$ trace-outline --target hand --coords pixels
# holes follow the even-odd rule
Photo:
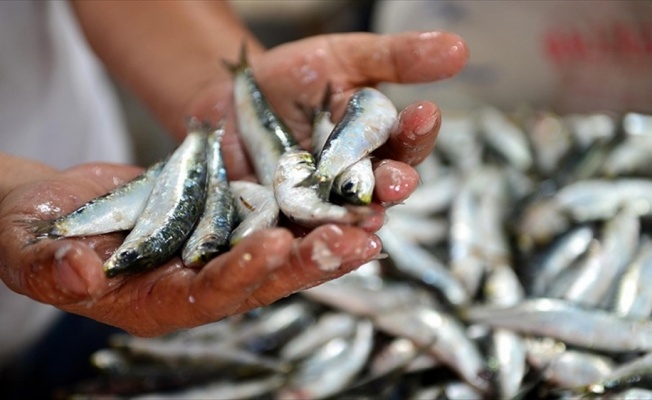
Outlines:
[[[122,233],[77,239],[45,240],[32,243],[33,236],[21,220],[52,218],[68,212],[135,176],[140,171],[130,167],[94,163],[64,171],[39,171],[39,175],[0,195],[0,274],[9,287],[36,300],[119,327],[139,336],[151,336],[210,322],[268,304],[295,292],[340,276],[379,255],[382,245],[374,233],[383,223],[377,219],[364,229],[344,226],[323,225],[297,239],[289,229],[281,227],[256,233],[199,270],[187,268],[176,258],[156,269],[142,274],[106,279],[102,269],[103,262],[125,237]],[[467,56],[465,45],[454,35],[413,33],[393,36],[358,34],[322,36],[291,43],[252,57],[254,72],[272,104],[303,143],[308,139],[309,125],[303,112],[295,106],[297,101],[318,105],[327,81],[339,93],[333,100],[335,119],[341,117],[346,100],[355,88],[385,81],[398,82],[430,81],[450,76],[460,70]],[[402,202],[417,187],[418,175],[409,165],[418,163],[432,150],[440,122],[439,110],[433,103],[422,100],[403,109],[388,144],[375,153],[382,160],[376,164],[376,202],[382,204]],[[195,97],[187,113],[205,118],[231,117],[229,84],[217,82]],[[251,173],[236,135],[230,134],[224,142],[231,179],[240,179]]]

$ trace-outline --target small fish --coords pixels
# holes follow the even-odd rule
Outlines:
[[[555,338],[565,343],[596,350],[621,352],[638,351],[652,351],[652,321],[645,319],[641,319],[621,317],[607,311],[598,309],[589,309],[568,301],[547,298],[525,299],[521,303],[511,306],[485,305],[475,305],[460,310],[460,316],[468,322],[509,329],[525,334]]]
[[[334,181],[332,191],[342,199],[347,202],[356,205],[367,205],[371,203],[372,198],[375,185],[375,177],[371,161],[371,157],[367,156],[348,167],[337,176]],[[335,126],[331,119],[331,114],[328,103],[331,94],[330,85],[327,87],[321,107],[313,112],[312,154],[316,157],[318,157]]]
[[[210,131],[208,135],[207,160],[208,175],[206,203],[202,215],[192,233],[186,242],[182,250],[182,258],[185,266],[196,267],[201,266],[216,256],[228,249],[230,245],[229,238],[236,222],[236,213],[233,199],[230,189],[223,157],[221,143],[224,133],[224,129],[222,125],[216,129],[209,127],[205,128]]]
[[[592,384],[601,380],[613,371],[616,364],[611,358],[586,351],[569,349],[562,343],[549,339],[541,339],[529,338],[525,341],[528,362],[535,368],[541,371],[545,381],[559,388],[571,389]]]
[[[271,106],[258,84],[248,63],[246,56],[246,49],[243,44],[239,64],[226,64],[234,76],[234,94],[238,131],[242,138],[250,160],[253,165],[258,179],[261,184],[271,186],[273,182],[274,172],[279,158],[282,153],[298,145],[297,141],[292,135],[289,129]]]
[[[359,320],[356,325],[354,335],[350,338],[337,337],[333,339],[300,364],[297,369],[290,377],[288,384],[279,391],[277,398],[282,399],[321,399],[328,398],[347,388],[355,377],[362,371],[368,359],[374,344],[374,331],[373,326],[369,320]]]
[[[384,227],[376,233],[381,238],[383,245],[383,250],[391,255],[395,268],[401,273],[411,277],[430,287],[434,288],[440,294],[451,304],[457,306],[470,302],[470,295],[465,287],[453,274],[450,269],[433,254],[424,248],[420,246],[410,242],[399,236],[394,232]]]
[[[360,160],[387,141],[392,127],[397,117],[398,113],[392,102],[378,90],[369,87],[360,89],[353,94],[348,103],[347,110],[343,118],[334,128],[323,147],[317,159],[316,171],[301,184],[307,187],[318,183],[321,199],[327,199],[336,177],[343,171],[354,163]]]
[[[143,210],[156,181],[166,161],[161,161],[152,165],[144,172],[132,180],[117,187],[108,193],[88,202],[69,214],[47,221],[29,221],[29,224],[38,238],[49,237],[53,238],[62,237],[87,236],[132,229],[136,220]]]
[[[314,173],[315,169],[314,158],[308,151],[297,148],[286,151],[281,156],[277,165],[273,183],[274,195],[281,211],[291,220],[307,227],[312,227],[327,223],[356,224],[361,223],[368,216],[372,215],[373,211],[369,208],[363,207],[346,207],[334,204],[322,199],[315,186],[304,186],[299,184]]]
[[[652,314],[652,285],[652,240],[646,236],[640,245],[636,255],[618,281],[612,308],[617,314],[643,318],[648,317]]]
[[[491,107],[486,107],[480,110],[478,117],[480,132],[487,143],[492,149],[502,155],[509,164],[522,171],[526,171],[530,169],[534,162],[532,153],[525,132],[517,125],[510,120],[498,109]]]
[[[332,339],[338,337],[347,337],[352,335],[355,329],[357,318],[351,315],[343,312],[332,312],[321,315],[315,324],[288,341],[283,347],[280,352],[281,358],[288,361],[297,360],[307,357],[313,352],[317,351],[320,347]]]
[[[484,393],[488,393],[490,389],[485,361],[476,343],[466,335],[464,326],[458,319],[446,313],[423,307],[410,307],[403,309],[397,309],[380,314],[373,318],[374,325],[379,329],[391,335],[410,339],[419,347],[428,347],[428,352],[458,373],[460,377],[473,386]]]
[[[134,227],[119,247],[104,264],[104,272],[109,277],[113,277],[121,273],[141,271],[155,267],[169,260],[180,249],[193,228],[204,207],[206,195],[206,146],[207,136],[195,119],[188,122],[188,134],[182,143],[171,155],[160,174],[144,209],[137,219]]]
[[[271,187],[252,182],[244,181],[231,181],[230,188],[233,196],[237,214],[240,221],[230,235],[230,240],[231,246],[234,246],[244,238],[256,231],[263,229],[274,227],[277,225],[280,211]]]
[[[285,381],[285,377],[278,375],[257,377],[235,382],[233,381],[215,382],[209,383],[193,388],[186,389],[181,391],[170,392],[150,393],[146,395],[138,396],[129,396],[133,400],[166,400],[217,399],[242,400],[265,397],[281,387]]]

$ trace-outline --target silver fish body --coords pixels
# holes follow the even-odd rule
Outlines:
[[[208,135],[207,160],[207,190],[206,203],[199,221],[182,249],[182,258],[185,265],[193,267],[201,266],[219,254],[227,250],[230,246],[229,238],[236,221],[236,213],[233,199],[230,189],[222,152],[221,143],[224,132],[224,127],[215,129]]]
[[[181,247],[193,228],[204,206],[206,194],[206,133],[197,129],[190,129],[186,138],[170,157],[162,170],[143,211],[139,216],[134,227],[122,243],[104,264],[105,275],[111,277],[124,272],[133,272],[153,268],[169,260]]]
[[[271,187],[247,181],[231,181],[230,188],[232,193],[239,222],[231,233],[230,240],[232,246],[236,245],[244,238],[259,230],[277,226],[280,211]]]
[[[296,148],[287,151],[281,155],[275,172],[273,185],[274,195],[281,211],[291,220],[308,227],[312,227],[327,223],[354,224],[361,221],[363,215],[353,209],[330,203],[321,197],[316,186],[304,186],[300,184],[315,172],[314,158],[308,151]]]
[[[397,117],[398,113],[392,102],[378,90],[371,88],[362,88],[354,93],[348,103],[347,110],[343,118],[334,128],[324,145],[317,159],[316,171],[310,182],[319,184],[322,198],[326,198],[329,194],[335,178],[344,170],[370,153],[389,139],[390,131]]]
[[[491,389],[486,377],[488,377],[486,363],[475,342],[466,335],[464,327],[457,319],[445,313],[422,307],[410,307],[406,309],[396,309],[376,316],[373,320],[375,327],[389,334],[410,339],[420,348],[425,349],[439,360],[457,372],[461,378],[479,390],[486,393]]]
[[[291,147],[297,146],[296,140],[291,134],[289,129],[271,106],[258,84],[246,59],[243,48],[239,65],[231,66],[234,76],[234,94],[238,131],[243,141],[259,182],[265,185],[272,185],[275,168],[281,154]]]
[[[374,344],[373,336],[374,332],[373,326],[369,320],[360,320],[356,325],[355,331],[352,337],[346,338],[341,337],[333,339],[303,362],[292,376],[287,386],[281,389],[278,394],[278,399],[299,398],[321,399],[331,397],[347,387],[347,386],[364,367]]]
[[[628,266],[617,284],[612,308],[617,314],[643,318],[648,317],[652,314],[652,285],[652,242],[649,238],[645,238],[639,247],[637,254]]]
[[[367,205],[371,203],[372,198],[375,185],[375,177],[372,165],[371,158],[367,156],[356,162],[337,175],[333,183],[333,192],[348,203],[359,205]],[[331,113],[327,110],[323,109],[316,112],[313,122],[312,147],[312,153],[317,157],[323,148],[335,125],[330,119]]]
[[[156,181],[166,163],[162,161],[154,164],[141,174],[132,180],[117,187],[108,193],[86,203],[71,213],[49,221],[35,221],[30,224],[37,237],[66,237],[95,235],[112,232],[132,229],[138,217],[142,212]]]
[[[546,298],[526,299],[518,304],[511,306],[481,305],[469,307],[460,311],[465,321],[509,329],[526,334],[551,337],[566,343],[597,350],[612,351],[647,351],[652,350],[652,322],[645,319],[624,318],[600,309],[588,309],[567,301]]]

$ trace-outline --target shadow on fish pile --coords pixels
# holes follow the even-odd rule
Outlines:
[[[80,387],[78,398],[111,397],[150,398],[266,398],[295,399],[338,398],[464,399],[477,398],[652,398],[652,244],[649,221],[652,211],[652,117],[633,113],[624,115],[555,115],[547,112],[521,111],[509,117],[488,106],[474,111],[446,114],[435,153],[418,167],[423,182],[405,204],[388,209],[388,221],[379,233],[389,258],[369,263],[355,272],[250,313],[152,340],[117,335],[110,347],[95,354],[92,363],[104,372],[103,378]]]

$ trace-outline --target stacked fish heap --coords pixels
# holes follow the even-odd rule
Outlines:
[[[111,347],[95,353],[92,363],[105,372],[103,378],[79,389],[80,398],[128,397],[155,398],[404,398],[408,399],[533,398],[651,398],[652,358],[652,244],[647,220],[652,211],[652,117],[633,113],[618,116],[603,114],[559,116],[548,112],[519,111],[508,117],[490,106],[445,115],[435,153],[418,167],[423,183],[404,204],[389,208],[387,224],[379,231],[388,259],[373,261],[353,273],[305,291],[251,313],[154,339],[140,339],[125,335],[115,336]]]

